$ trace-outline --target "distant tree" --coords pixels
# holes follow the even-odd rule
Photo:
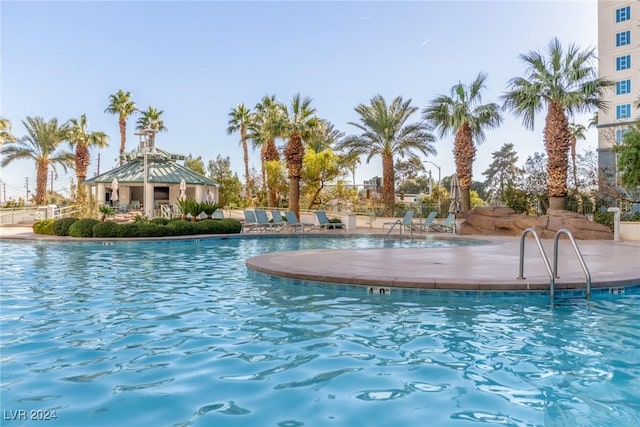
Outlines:
[[[408,180],[415,180],[420,174],[425,172],[425,167],[421,160],[418,156],[413,155],[408,157],[406,161],[401,159],[396,160],[394,168],[396,175],[396,182],[398,182],[398,187],[403,183]]]
[[[238,205],[240,201],[240,193],[242,189],[242,185],[237,175],[231,171],[230,158],[218,155],[215,160],[210,160],[208,164],[209,176],[219,184],[219,206]]]
[[[327,149],[317,152],[314,149],[308,148],[305,153],[301,175],[303,186],[303,193],[308,202],[308,209],[312,209],[315,205],[322,205],[321,194],[327,183],[331,182],[342,176],[343,172],[338,163],[338,158],[331,149]]]
[[[567,187],[568,151],[571,137],[567,115],[592,109],[607,109],[603,98],[604,90],[614,83],[598,76],[595,64],[595,49],[580,50],[576,45],[571,44],[565,52],[558,39],[554,37],[549,44],[546,55],[532,51],[519,57],[527,64],[526,76],[511,79],[508,85],[508,92],[503,96],[504,108],[512,111],[523,120],[525,127],[533,130],[535,113],[547,108],[544,133],[545,148],[548,164],[548,192],[550,199],[550,207],[556,209],[564,209]]]
[[[184,161],[184,166],[204,176],[206,174],[204,161],[203,161],[201,155],[196,158],[189,154]]]
[[[476,154],[474,140],[479,144],[485,140],[484,130],[498,127],[502,122],[499,105],[495,103],[482,104],[482,92],[486,87],[485,82],[487,78],[486,74],[480,73],[470,85],[465,85],[460,82],[451,88],[450,96],[440,95],[429,104],[423,111],[424,117],[436,130],[441,138],[450,133],[455,134],[453,151],[456,165],[456,171],[462,192],[462,211],[468,212],[471,206],[469,193],[473,178],[472,169]]]
[[[0,146],[6,143],[15,143],[17,140],[15,136],[11,132],[12,128],[11,123],[8,119],[0,118]]]
[[[246,196],[247,200],[252,200],[252,186],[250,181],[251,177],[249,171],[248,137],[247,134],[249,127],[254,119],[250,109],[246,108],[244,104],[240,103],[229,112],[229,117],[227,131],[229,135],[236,132],[240,132],[240,142],[243,152],[243,160],[245,168],[245,180]]]
[[[507,188],[516,186],[521,180],[524,174],[524,170],[517,166],[518,158],[517,154],[512,143],[506,143],[497,151],[492,153],[493,160],[488,169],[482,174],[486,176],[485,184],[484,184],[489,196],[491,202],[505,201],[505,192]]]
[[[122,165],[124,161],[124,155],[126,148],[126,122],[129,116],[136,113],[137,109],[135,104],[131,99],[131,92],[125,92],[120,89],[117,93],[109,96],[109,105],[104,111],[111,114],[118,115],[118,119],[121,143],[119,152],[120,156],[120,165]]]
[[[640,123],[635,123],[628,131],[624,133],[622,142],[614,147],[614,151],[618,156],[618,170],[621,175],[621,182],[623,186],[637,191],[640,186]]]
[[[569,124],[570,142],[570,151],[572,163],[571,163],[573,174],[574,187],[576,191],[579,191],[576,163],[576,147],[578,139],[585,140],[586,138],[585,133],[587,128],[583,125],[572,122]]]
[[[36,189],[35,202],[40,205],[45,204],[49,165],[56,171],[56,165],[62,166],[66,173],[67,167],[73,167],[74,155],[70,152],[58,149],[66,137],[66,130],[64,126],[60,126],[56,118],[46,121],[41,117],[28,117],[21,122],[27,131],[27,135],[21,138],[17,142],[4,144],[0,149],[0,153],[3,157],[1,164],[3,168],[15,160],[24,159],[33,159],[36,164]]]
[[[434,137],[429,131],[427,124],[423,122],[407,123],[408,120],[419,108],[411,106],[411,100],[403,101],[402,97],[396,97],[389,106],[381,95],[376,95],[371,100],[369,105],[361,104],[354,108],[360,117],[360,123],[348,122],[363,132],[359,135],[349,135],[338,144],[338,149],[342,151],[352,151],[361,155],[367,155],[367,164],[375,156],[380,156],[382,160],[384,215],[393,216],[395,201],[395,181],[394,156],[404,157],[416,151],[426,156],[430,154],[437,154],[433,145]]]
[[[65,124],[66,132],[66,138],[72,148],[75,147],[75,168],[77,180],[77,192],[78,200],[84,200],[84,182],[86,178],[87,170],[90,163],[90,148],[94,147],[99,148],[105,148],[108,144],[108,136],[103,132],[94,131],[92,132],[86,129],[88,122],[85,114],[83,114],[77,119],[71,119]]]
[[[145,110],[140,112],[141,115],[138,119],[136,123],[137,124],[136,129],[140,132],[149,132],[149,149],[153,149],[155,146],[155,135],[160,132],[163,132],[168,130],[165,126],[164,122],[162,119],[163,110],[158,110],[150,106]]]
[[[545,213],[549,206],[548,191],[548,173],[546,156],[542,153],[536,152],[526,160],[524,167],[525,178],[523,184],[524,191],[530,195],[542,208]]]
[[[576,165],[578,180],[578,184],[581,189],[588,189],[595,190],[598,185],[598,164],[597,153],[592,150],[584,150],[582,154],[577,154],[577,160]]]

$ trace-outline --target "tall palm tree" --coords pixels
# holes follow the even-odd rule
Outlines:
[[[156,133],[169,130],[165,126],[161,117],[164,112],[163,110],[158,110],[150,106],[145,110],[140,112],[140,116],[136,123],[136,130],[144,132],[148,132],[149,140],[149,145],[148,149],[153,149],[155,146],[155,137]]]
[[[554,37],[549,44],[546,54],[532,51],[519,57],[527,64],[526,76],[512,78],[508,84],[509,90],[503,97],[505,109],[509,109],[522,119],[524,126],[532,130],[534,126],[535,113],[547,108],[544,132],[544,142],[548,161],[547,166],[549,178],[548,186],[549,192],[549,207],[555,209],[563,209],[567,193],[568,150],[571,138],[567,114],[572,115],[577,112],[585,112],[595,108],[606,110],[606,103],[601,99],[605,89],[613,85],[611,81],[597,77],[597,70],[595,66],[595,48],[581,50],[572,43],[565,52],[558,39]]]
[[[312,98],[301,98],[300,93],[293,96],[290,106],[285,108],[285,113],[280,124],[281,135],[288,140],[285,147],[284,154],[288,169],[289,185],[289,209],[295,212],[298,217],[300,217],[299,210],[300,186],[300,173],[303,163],[305,149],[303,140],[309,137],[318,127],[319,121],[315,114],[315,109],[311,107]]]
[[[0,146],[6,143],[13,143],[17,141],[16,137],[11,133],[12,127],[10,121],[6,119],[0,117]]]
[[[235,132],[240,132],[240,141],[243,151],[243,157],[245,169],[245,181],[247,200],[252,200],[251,187],[251,179],[249,169],[249,158],[247,140],[247,130],[253,120],[253,116],[250,110],[241,103],[229,113],[229,118],[227,130],[227,134],[231,134]]]
[[[27,131],[27,135],[23,137],[16,142],[3,145],[0,152],[3,156],[1,166],[5,167],[14,160],[23,159],[33,159],[36,164],[36,191],[35,200],[37,204],[42,205],[46,203],[46,191],[50,164],[56,172],[56,165],[62,166],[65,172],[73,163],[74,155],[70,152],[58,149],[61,143],[66,139],[66,129],[58,124],[58,120],[54,118],[47,122],[41,117],[27,117],[26,121],[22,121],[23,125]]]
[[[323,119],[318,119],[318,125],[314,132],[307,137],[305,141],[307,147],[318,153],[324,150],[332,148],[338,141],[344,137],[345,134],[336,129],[334,125],[328,121]]]
[[[340,151],[367,155],[367,164],[375,156],[380,156],[382,160],[383,188],[383,199],[385,206],[385,215],[392,216],[394,212],[395,196],[395,183],[394,156],[413,155],[415,150],[426,156],[430,154],[435,155],[436,151],[433,145],[434,137],[429,131],[429,127],[425,122],[407,123],[408,120],[419,108],[411,106],[411,99],[404,101],[400,96],[395,98],[389,106],[379,93],[370,100],[370,105],[361,104],[355,107],[355,111],[360,115],[360,123],[348,122],[363,132],[359,135],[349,135],[340,142],[337,147]]]
[[[255,149],[259,147],[261,155],[261,165],[263,188],[268,194],[267,207],[275,207],[277,191],[273,185],[268,185],[268,181],[273,183],[274,179],[268,179],[266,163],[272,161],[280,161],[280,153],[275,143],[275,139],[279,136],[277,124],[280,122],[284,107],[276,99],[274,94],[269,96],[264,96],[260,102],[254,107],[255,113],[249,131],[248,137],[252,142]]]
[[[87,119],[84,113],[77,119],[70,119],[65,126],[67,130],[66,138],[72,148],[75,147],[75,168],[77,180],[78,192],[78,198],[82,200],[84,193],[84,189],[83,184],[86,178],[87,170],[90,163],[90,155],[89,151],[91,147],[102,148],[108,146],[108,136],[103,132],[91,132],[87,130]]]
[[[502,123],[502,118],[498,104],[494,103],[482,104],[482,92],[486,87],[487,74],[479,73],[475,80],[468,86],[460,82],[451,88],[450,95],[440,95],[432,101],[423,111],[424,116],[428,123],[435,128],[441,138],[450,133],[454,133],[455,137],[453,150],[456,166],[456,170],[462,194],[462,211],[467,213],[470,209],[470,188],[473,181],[472,170],[476,154],[475,140],[478,144],[485,140],[485,129],[496,128]]]
[[[578,191],[578,184],[576,164],[576,147],[578,139],[585,140],[586,138],[585,132],[586,128],[584,125],[573,122],[569,124],[570,142],[570,151],[572,163],[573,176],[574,182],[575,190]]]
[[[104,111],[111,114],[118,115],[119,126],[121,143],[119,152],[120,156],[120,165],[122,165],[124,161],[124,155],[126,148],[126,122],[129,116],[137,112],[136,104],[131,99],[131,92],[125,92],[120,89],[117,93],[109,96],[109,105]]]

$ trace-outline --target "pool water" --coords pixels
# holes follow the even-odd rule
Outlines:
[[[2,425],[32,425],[37,417],[56,415],[41,425],[106,426],[476,426],[480,423],[522,426],[640,426],[640,295],[624,295],[550,308],[547,298],[487,297],[477,299],[425,297],[410,299],[322,287],[276,284],[246,272],[245,258],[271,251],[310,249],[320,247],[380,247],[380,239],[255,238],[247,239],[119,243],[74,243],[0,242],[2,281],[0,298],[1,386]]]

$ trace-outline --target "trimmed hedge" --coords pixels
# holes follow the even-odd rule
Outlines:
[[[156,217],[158,218],[153,218],[150,222],[150,223],[162,225],[166,225],[169,224],[169,220],[166,218],[160,217]]]
[[[78,221],[78,218],[61,218],[63,219],[56,220],[53,225],[53,230],[56,236],[69,236],[69,229],[72,224]]]
[[[93,227],[97,224],[101,222],[97,220],[90,218],[84,218],[86,219],[81,219],[73,223],[69,228],[68,232],[69,236],[76,237],[93,237]]]
[[[93,237],[117,237],[118,224],[111,222],[101,222],[94,225],[93,228]]]
[[[55,235],[53,228],[53,224],[57,221],[53,219],[47,219],[49,220],[44,220],[34,223],[32,227],[35,234],[51,235]]]

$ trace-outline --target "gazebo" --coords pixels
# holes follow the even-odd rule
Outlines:
[[[97,176],[86,180],[84,184],[89,194],[94,195],[100,203],[112,203],[116,199],[120,209],[141,209],[147,217],[151,218],[157,215],[160,209],[164,205],[172,206],[176,204],[181,195],[181,182],[184,196],[199,201],[218,202],[218,189],[215,181],[192,170],[178,163],[177,160],[184,160],[184,156],[172,154],[154,147],[147,151],[142,148],[124,156],[125,164]]]

